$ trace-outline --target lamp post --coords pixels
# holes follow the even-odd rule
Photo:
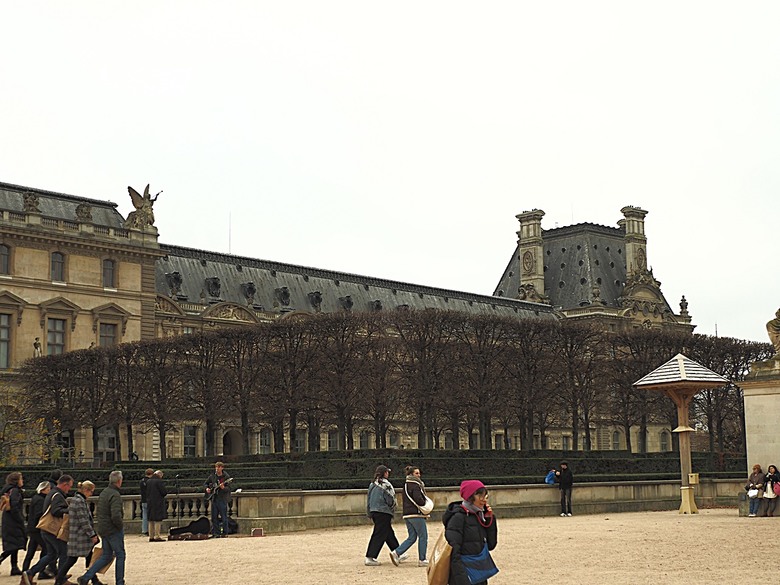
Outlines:
[[[704,389],[725,385],[730,381],[680,353],[675,357],[633,384],[637,389],[663,391],[677,406],[678,426],[673,432],[678,433],[681,471],[681,499],[680,514],[698,514],[692,487],[699,481],[697,475],[692,473],[691,452],[691,433],[696,432],[689,426],[689,406],[695,394]]]

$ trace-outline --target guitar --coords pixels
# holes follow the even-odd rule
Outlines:
[[[208,486],[211,491],[205,494],[205,501],[211,501],[217,492],[226,488],[224,487],[232,482],[234,478],[231,477],[224,481],[220,482],[212,483]]]

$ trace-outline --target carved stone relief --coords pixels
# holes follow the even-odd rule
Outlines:
[[[213,298],[219,298],[221,289],[221,283],[219,277],[211,277],[206,279],[205,280],[206,290],[209,296]]]
[[[241,284],[241,289],[242,293],[247,300],[247,304],[253,304],[255,295],[257,292],[257,288],[253,282],[249,282]]]
[[[308,298],[311,305],[314,309],[316,313],[321,311],[322,295],[320,291],[313,291],[308,293]]]
[[[183,281],[181,274],[177,271],[169,273],[166,273],[165,276],[167,284],[170,290],[170,296],[175,297],[179,296],[181,292],[181,288]]]
[[[288,287],[281,287],[275,289],[275,297],[278,302],[283,306],[289,306],[290,300],[290,292]]]
[[[38,196],[33,193],[23,193],[24,212],[31,212],[40,213],[39,202]]]
[[[76,207],[75,211],[76,219],[82,222],[92,222],[93,220],[91,206],[85,203],[81,203]]]
[[[382,310],[382,304],[381,300],[376,299],[378,300],[375,300],[371,301],[370,306],[371,310],[377,312]]]
[[[352,299],[351,296],[347,295],[347,296],[339,298],[339,301],[343,309],[347,310],[351,310],[354,304]]]

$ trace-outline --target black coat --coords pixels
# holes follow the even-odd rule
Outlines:
[[[556,475],[555,481],[559,484],[559,489],[571,489],[573,484],[573,475],[570,469],[568,468],[559,470],[559,475]]]
[[[168,494],[162,479],[154,476],[147,481],[147,508],[148,520],[157,522],[163,520],[167,517],[166,510],[165,496]]]
[[[37,525],[44,512],[44,507],[45,494],[36,493],[32,496],[28,511],[27,528],[28,534],[36,533],[40,533],[40,529],[37,528]]]
[[[495,517],[491,516],[486,519],[487,527],[483,525],[475,514],[463,508],[460,502],[453,502],[448,507],[443,516],[442,520],[445,525],[445,538],[452,548],[449,583],[451,585],[466,585],[470,584],[465,568],[460,559],[461,555],[476,555],[481,553],[486,542],[489,550],[493,550],[497,544],[497,526]]]
[[[0,491],[1,494],[9,493],[10,503],[10,509],[2,513],[2,548],[4,552],[10,552],[26,548],[26,541],[25,524],[22,512],[23,500],[23,495],[20,489],[14,485],[6,484]]]

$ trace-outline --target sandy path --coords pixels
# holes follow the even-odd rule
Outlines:
[[[493,556],[502,572],[490,581],[491,585],[515,585],[548,582],[557,574],[557,582],[586,585],[623,584],[707,585],[740,583],[745,577],[746,567],[766,567],[766,552],[754,543],[756,531],[772,534],[780,527],[780,520],[765,518],[739,518],[735,509],[702,510],[699,515],[681,516],[674,512],[661,512],[499,520],[499,544]],[[362,563],[371,529],[367,526],[331,529],[256,538],[240,537],[203,541],[184,541],[153,544],[135,534],[126,537],[128,560],[126,578],[128,585],[183,585],[192,583],[380,585],[395,584],[425,585],[425,569],[416,567],[416,544],[411,548],[411,560],[397,568],[390,563],[386,549],[382,551],[381,567],[365,567]],[[17,584],[20,578],[8,576],[9,564],[3,563],[0,585]],[[440,532],[439,523],[429,523],[430,547]],[[403,521],[394,523],[400,541],[406,535]],[[113,567],[103,580],[114,584]]]

